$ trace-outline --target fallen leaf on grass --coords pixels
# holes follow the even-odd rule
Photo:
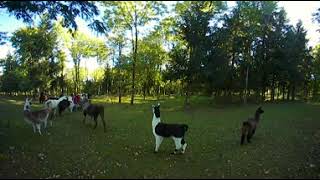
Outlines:
[[[310,168],[314,168],[316,166],[314,164],[310,164],[309,166]]]

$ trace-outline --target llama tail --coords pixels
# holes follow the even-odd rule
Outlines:
[[[185,125],[184,123],[183,127],[185,131],[185,133],[188,129],[188,125]]]

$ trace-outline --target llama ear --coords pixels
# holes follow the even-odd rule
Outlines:
[[[158,103],[158,106],[160,106],[160,103]]]

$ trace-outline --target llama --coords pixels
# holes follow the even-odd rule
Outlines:
[[[65,97],[62,97],[58,99],[50,99],[45,102],[44,105],[46,108],[50,107],[53,111],[53,116],[57,115],[56,114],[56,110],[60,101],[63,101],[61,100],[65,99]]]
[[[49,117],[51,110],[51,108],[48,108],[36,111],[31,111],[31,103],[32,99],[29,100],[27,97],[25,103],[24,107],[24,111],[23,113],[24,119],[27,123],[32,124],[34,132],[35,134],[37,128],[38,131],[41,136],[41,129],[40,131],[41,125],[41,124],[43,121],[46,129],[47,123],[47,121]]]
[[[69,96],[67,97],[65,98],[67,99],[64,99],[58,103],[58,108],[59,116],[61,116],[61,114],[65,109],[69,108],[71,113],[72,112],[73,112],[74,107],[75,105],[72,100],[72,98],[73,97]]]
[[[243,145],[245,138],[246,136],[247,138],[248,143],[251,143],[250,139],[251,139],[255,132],[260,119],[261,114],[265,112],[262,109],[262,107],[260,107],[256,110],[255,115],[256,116],[248,118],[248,120],[244,122],[243,123],[242,128],[241,145]]]
[[[181,153],[183,154],[185,151],[187,144],[184,138],[185,134],[188,129],[188,125],[184,124],[173,124],[161,123],[160,118],[160,104],[159,102],[157,106],[153,106],[153,113],[152,128],[156,143],[155,150],[154,152],[157,153],[160,146],[164,138],[166,138],[170,137],[174,140],[175,144],[175,149],[173,153],[170,154],[175,154],[181,149],[182,149]]]
[[[95,122],[94,130],[97,126],[97,120],[99,114],[102,122],[104,127],[104,132],[106,132],[106,126],[104,118],[104,107],[101,105],[91,104],[88,99],[83,99],[82,102],[83,112],[84,116],[83,123],[85,123],[86,116],[87,114],[93,118]]]
[[[60,98],[56,100],[57,99],[50,99],[46,101],[44,105],[46,108],[50,107],[53,111],[53,116],[56,117],[56,112],[57,108],[59,111],[59,107],[58,106],[60,102],[66,99],[66,100],[71,101],[72,101],[72,97],[65,96],[61,96]],[[70,102],[69,106],[71,113],[72,111],[72,110],[74,104]],[[70,107],[71,105],[72,107]],[[61,116],[61,113],[60,114]]]
[[[59,116],[61,116],[61,113],[67,108],[71,105],[70,101],[66,100],[68,99],[64,99],[58,103],[58,108]],[[71,111],[72,113],[72,110]]]

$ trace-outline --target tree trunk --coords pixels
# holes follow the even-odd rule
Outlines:
[[[282,99],[284,102],[285,98],[285,83],[282,83]]]
[[[64,93],[65,84],[64,81],[64,73],[63,75],[64,71],[64,64],[63,66],[62,64],[61,77],[60,75],[61,79],[60,86],[61,84],[60,89],[61,87],[61,93]],[[63,64],[63,62],[61,63]]]
[[[289,101],[290,100],[291,88],[291,83],[289,83],[287,89],[287,100]]]
[[[79,93],[80,85],[80,78],[79,74],[80,68],[80,57],[78,57],[74,60],[75,68],[75,91],[77,95]]]
[[[307,101],[308,97],[308,83],[306,80],[304,83],[304,100]]]
[[[277,91],[277,100],[279,100],[280,94],[280,82],[278,82]]]
[[[295,91],[296,89],[295,84],[293,84],[292,89],[292,95],[291,100],[294,101],[295,99]]]
[[[189,86],[189,82],[187,85],[185,97],[185,107],[188,107],[190,104],[190,97]]]
[[[262,101],[265,101],[265,93],[266,89],[263,83],[262,88],[261,95],[262,97]]]
[[[246,106],[247,102],[247,95],[248,81],[248,76],[249,72],[247,71],[249,71],[249,67],[247,67],[246,74],[246,82],[245,86],[244,99],[244,103]]]
[[[133,37],[132,35],[133,53],[134,53],[132,67],[133,68],[132,71],[132,85],[131,100],[130,104],[132,105],[134,104],[135,88],[135,64],[137,56],[138,41],[138,37],[137,20],[137,12],[135,8],[135,13],[134,17],[135,19],[134,23],[135,33],[135,42],[134,44]]]
[[[272,76],[272,80],[271,91],[271,101],[274,101],[275,93],[275,76],[273,72]]]
[[[118,93],[119,91],[119,96],[118,101],[121,105],[121,86],[119,86]]]
[[[119,63],[118,73],[119,77],[118,75],[119,79],[118,88],[118,94],[119,98],[118,101],[121,105],[121,94],[122,78],[121,71],[120,67],[121,68],[122,61],[121,57],[122,59],[122,46],[119,42],[119,60],[118,64]]]
[[[146,95],[146,83],[144,81],[143,88],[143,95],[145,101]]]

